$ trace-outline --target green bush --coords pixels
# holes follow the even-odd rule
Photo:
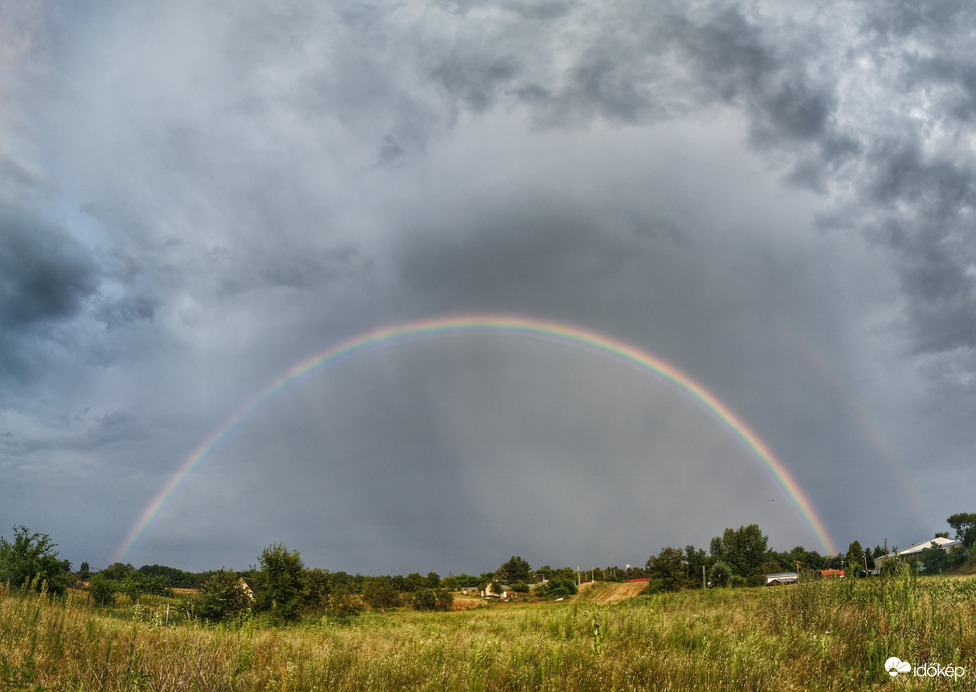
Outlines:
[[[70,562],[57,560],[58,551],[53,550],[56,546],[47,534],[32,533],[25,526],[14,526],[14,539],[12,543],[0,536],[0,583],[9,583],[16,588],[40,590],[45,587],[47,592],[54,595],[60,595],[66,590],[70,571]]]
[[[221,569],[210,576],[204,584],[200,600],[197,605],[197,611],[200,616],[208,620],[215,622],[237,618],[251,608],[251,597],[244,589],[236,573],[225,569]]]
[[[577,584],[571,578],[559,577],[554,577],[547,582],[536,589],[536,594],[544,597],[559,598],[574,595],[578,592]]]
[[[101,606],[114,605],[117,588],[116,582],[99,573],[90,576],[88,591],[93,603]]]
[[[400,596],[394,588],[389,577],[375,577],[366,579],[363,584],[362,596],[364,600],[372,609],[382,611],[400,606],[401,602]]]
[[[433,589],[426,588],[418,590],[414,595],[413,600],[413,606],[415,610],[426,611],[447,611],[451,610],[453,603],[453,594],[444,589]]]
[[[282,544],[274,543],[263,551],[259,559],[262,569],[255,574],[256,586],[254,610],[268,614],[274,621],[279,620],[289,622],[297,620],[301,614],[302,602],[302,590],[304,566],[298,551],[290,551]]]
[[[716,561],[709,572],[709,580],[712,587],[722,587],[730,585],[732,574],[731,568],[724,561]]]

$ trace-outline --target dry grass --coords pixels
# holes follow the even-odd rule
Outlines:
[[[59,602],[40,597],[0,596],[0,690],[313,690],[317,689],[506,690],[849,690],[905,687],[914,690],[976,689],[976,577],[917,580],[907,576],[883,581],[818,583],[772,589],[713,590],[644,597],[605,605],[591,601],[433,613],[399,612],[367,615],[342,623],[320,619],[285,629],[264,629],[251,623],[240,627],[208,627],[193,623],[164,624],[161,603],[100,611],[71,598]],[[970,666],[967,678],[890,680],[882,666],[891,654],[916,663],[930,662]]]

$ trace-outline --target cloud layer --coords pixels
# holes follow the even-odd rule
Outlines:
[[[646,349],[693,376],[753,427],[792,471],[840,544],[917,543],[968,503],[976,379],[976,241],[973,236],[974,12],[962,3],[850,3],[572,2],[240,3],[230,7],[174,0],[145,6],[32,2],[0,7],[0,379],[0,521],[51,533],[73,561],[102,565],[181,461],[262,387],[308,355],[380,325],[456,313],[516,313],[578,324]],[[658,383],[631,381],[611,365],[530,344],[469,341],[382,352],[310,379],[242,428],[177,492],[127,560],[196,568],[248,565],[271,540],[302,550],[310,564],[353,571],[480,571],[519,553],[534,563],[639,563],[665,545],[704,545],[725,527],[758,521],[780,549],[816,542],[796,507],[735,437]]]

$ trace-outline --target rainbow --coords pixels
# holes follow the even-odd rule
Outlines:
[[[152,522],[161,509],[194,469],[237,429],[243,426],[261,405],[292,382],[312,372],[370,351],[390,345],[456,334],[487,334],[520,335],[575,347],[613,359],[674,386],[704,407],[742,441],[772,473],[791,498],[828,555],[837,554],[837,548],[825,525],[808,497],[783,464],[755,432],[730,409],[700,384],[678,369],[649,353],[619,340],[582,328],[553,321],[509,315],[462,315],[436,318],[385,326],[351,338],[298,362],[233,412],[228,419],[187,456],[139,516],[115,552],[113,562],[121,562]]]

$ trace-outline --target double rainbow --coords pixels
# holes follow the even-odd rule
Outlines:
[[[574,347],[611,358],[673,385],[704,407],[746,445],[771,472],[790,497],[828,554],[837,554],[837,548],[825,525],[808,497],[784,465],[754,431],[716,397],[693,379],[673,366],[649,353],[626,343],[598,333],[563,323],[518,316],[492,315],[463,315],[429,319],[383,327],[352,338],[315,354],[297,363],[237,409],[224,424],[209,435],[181,464],[139,516],[115,552],[113,561],[120,562],[147,529],[161,509],[194,469],[237,429],[242,426],[261,405],[294,381],[314,371],[331,366],[343,360],[386,346],[455,334],[496,334],[512,336],[525,336]]]

